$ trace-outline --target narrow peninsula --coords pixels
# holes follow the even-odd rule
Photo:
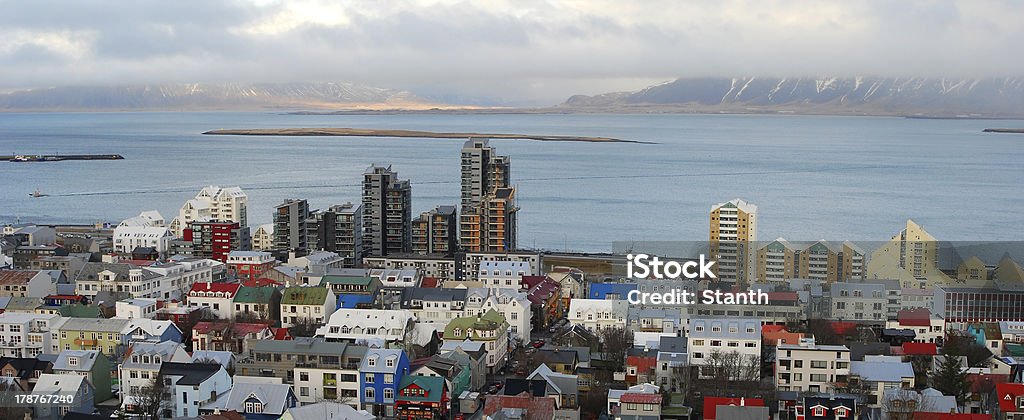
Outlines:
[[[388,137],[411,138],[446,138],[455,139],[478,138],[503,139],[517,139],[543,141],[562,141],[585,142],[655,144],[651,142],[621,139],[606,137],[567,136],[559,135],[538,135],[495,133],[458,132],[439,132],[387,129],[331,128],[272,128],[268,129],[223,129],[213,130],[201,133],[207,135],[271,136],[334,136],[357,137]]]

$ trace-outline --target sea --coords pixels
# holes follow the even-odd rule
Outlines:
[[[739,197],[758,206],[759,239],[879,241],[890,238],[912,218],[938,239],[954,241],[1011,241],[1024,239],[1024,135],[982,133],[987,127],[1022,127],[1023,121],[924,119],[792,115],[590,114],[441,114],[299,115],[273,112],[118,112],[114,113],[0,113],[0,154],[122,154],[125,160],[22,163],[0,162],[0,223],[114,223],[147,210],[159,210],[169,221],[183,203],[205,185],[240,186],[248,193],[250,226],[271,222],[273,207],[289,197],[307,199],[313,209],[360,200],[362,173],[372,163],[387,165],[412,182],[414,215],[440,205],[458,204],[461,139],[209,136],[201,133],[214,129],[304,127],[339,127],[615,137],[655,144],[491,140],[498,153],[511,157],[513,182],[518,186],[520,247],[536,249],[607,252],[615,241],[689,241],[707,239],[711,205]],[[36,189],[47,196],[30,197]]]

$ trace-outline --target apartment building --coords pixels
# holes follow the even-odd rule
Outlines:
[[[192,361],[190,357],[181,344],[170,341],[156,343],[150,342],[141,342],[132,344],[129,350],[125,355],[124,362],[118,365],[118,375],[120,386],[120,393],[121,405],[126,411],[133,412],[138,403],[137,398],[145,387],[149,386],[159,373],[161,365],[165,362],[176,362],[187,363]]]
[[[249,358],[239,361],[236,367],[236,375],[271,377],[281,378],[286,384],[292,384],[297,398],[302,405],[325,400],[341,400],[357,409],[359,403],[360,382],[358,377],[360,364],[367,352],[368,347],[339,342],[328,342],[320,338],[298,338],[294,340],[281,341],[267,340],[253,341],[249,346]]]
[[[316,329],[316,336],[324,338],[328,341],[339,341],[352,343],[363,342],[363,341],[376,344],[401,343],[408,340],[408,335],[416,322],[412,312],[405,310],[351,309],[342,308],[335,311],[329,318],[326,324]]]
[[[53,314],[19,313],[0,313],[0,356],[17,358],[24,357],[35,357],[42,353],[51,353],[52,349],[50,327],[62,317]]]
[[[436,254],[448,256],[452,256],[458,248],[458,220],[455,206],[440,206],[422,214],[411,222],[412,236],[412,252],[418,254]]]
[[[506,156],[500,156],[495,154],[487,139],[470,139],[464,144],[461,154],[461,205],[462,209],[459,226],[461,246],[469,252],[506,252],[516,249],[516,224],[518,208],[516,201],[516,187],[510,185],[510,159]]]
[[[207,308],[217,319],[229,319],[233,318],[233,300],[241,285],[236,283],[215,283],[207,281],[193,284],[187,295],[187,301],[189,306]]]
[[[713,366],[707,366],[717,358],[716,353],[737,353],[741,359],[742,371],[730,373],[731,379],[736,380],[744,378],[759,378],[761,350],[761,320],[754,318],[694,318],[689,320],[687,335],[687,349],[690,359],[690,365],[700,367],[700,377],[710,377],[716,374],[713,370]]]
[[[937,239],[930,234],[912,220],[908,220],[905,228],[872,253],[866,267],[866,278],[896,279],[903,288],[931,288],[951,283],[951,278],[940,269],[940,251]]]
[[[200,363],[164,362],[161,366],[158,376],[164,380],[170,395],[167,405],[161,417],[183,417],[198,416],[200,407],[217,399],[217,397],[229,391],[232,386],[232,377],[220,363]]]
[[[169,241],[175,237],[173,232],[165,225],[163,217],[156,211],[145,211],[134,217],[122,221],[113,230],[113,251],[119,254],[130,255],[135,248],[146,247],[154,248],[160,255],[166,255],[169,249]]]
[[[229,271],[242,281],[259,279],[263,274],[271,269],[277,262],[271,253],[258,251],[231,251],[227,256],[225,262]]]
[[[282,293],[280,310],[281,327],[288,328],[297,324],[320,325],[325,324],[327,319],[337,308],[336,298],[329,288],[314,286],[294,286],[286,288]]]
[[[181,238],[184,234],[184,229],[188,228],[194,221],[208,221],[213,220],[238,223],[241,228],[248,230],[247,209],[248,197],[240,187],[220,187],[211,185],[200,190],[193,199],[186,201],[179,210],[178,216],[169,224],[174,236]]]
[[[779,344],[776,349],[775,372],[775,383],[778,391],[821,392],[834,392],[833,387],[837,384],[846,384],[850,373],[851,353],[847,346],[829,345],[817,345],[811,337],[802,339],[796,344]]]
[[[257,251],[270,251],[274,249],[273,243],[274,237],[274,226],[273,222],[268,224],[258,225],[251,235],[252,241],[252,250]]]
[[[394,406],[399,384],[404,376],[410,373],[409,361],[404,351],[399,349],[369,349],[364,356],[360,366],[360,408],[381,417],[390,417],[394,415]]]
[[[367,257],[363,259],[366,268],[373,269],[396,270],[415,270],[423,277],[435,278],[443,282],[456,280],[456,273],[461,271],[462,260],[437,254],[413,254],[411,255],[394,255],[383,257]]]
[[[879,280],[881,281],[849,282],[840,282],[831,284],[828,292],[831,300],[831,312],[830,319],[846,321],[869,321],[883,326],[888,319],[895,319],[902,304],[901,294],[902,290],[898,282],[891,280]]]
[[[481,263],[491,261],[517,261],[529,263],[529,270],[527,274],[533,276],[541,274],[541,257],[539,253],[526,251],[509,251],[507,252],[467,252],[463,259],[462,266],[465,271],[458,280],[475,281],[479,279],[479,268]],[[582,292],[581,294],[573,296],[583,296]]]
[[[754,275],[753,269],[756,256],[753,243],[757,240],[757,206],[738,198],[726,202],[715,204],[710,211],[710,259],[718,262],[712,270],[720,281],[740,282],[744,283],[750,281]]]
[[[310,248],[335,253],[344,259],[342,267],[355,267],[361,265],[361,259],[364,254],[363,249],[363,230],[362,226],[363,212],[363,206],[350,203],[332,206],[325,210],[312,213],[306,223],[308,231],[307,236],[310,243]]]
[[[408,180],[398,180],[398,172],[392,171],[390,166],[385,167],[373,164],[364,173],[362,200],[363,212],[362,226],[363,230],[363,251],[366,256],[382,256],[407,253],[411,251],[412,236],[411,221],[411,187]]]
[[[836,246],[824,240],[805,244],[793,244],[781,237],[758,248],[757,253],[757,281],[784,285],[789,280],[796,278],[812,279],[828,282],[859,280],[864,278],[864,268],[865,256],[863,251],[856,245],[848,241]]]
[[[309,219],[310,209],[307,201],[303,199],[287,199],[281,204],[275,207],[273,222],[273,250],[278,251],[289,251],[301,256],[306,254],[310,248],[309,243],[307,221]]]
[[[137,266],[127,263],[117,263],[95,262],[86,264],[75,280],[76,293],[82,296],[93,297],[101,290],[134,298],[173,299],[181,299],[194,283],[212,281],[215,261],[205,259],[182,259],[174,262],[154,264],[147,266]]]
[[[508,334],[509,324],[497,310],[492,309],[481,315],[459,317],[450,321],[444,331],[444,339],[458,341],[467,340],[485,343],[487,354],[487,364],[489,372],[494,374],[508,363]]]
[[[482,261],[478,268],[478,279],[485,287],[492,288],[518,288],[522,282],[522,278],[530,273],[529,263],[522,261]]]
[[[30,297],[41,298],[56,293],[56,286],[62,277],[62,272],[58,270],[0,270],[0,296],[19,297]]]

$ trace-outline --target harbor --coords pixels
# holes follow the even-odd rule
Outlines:
[[[18,155],[0,156],[0,161],[15,162],[49,162],[75,160],[121,160],[125,159],[122,155],[116,154],[77,154],[75,155]]]

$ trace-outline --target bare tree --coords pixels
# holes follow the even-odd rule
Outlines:
[[[610,368],[617,372],[625,370],[625,361],[628,350],[633,346],[633,336],[632,332],[623,328],[607,328],[601,329],[598,336],[601,344],[601,349]]]
[[[134,413],[147,420],[160,420],[163,410],[169,408],[172,396],[169,389],[165,384],[162,377],[159,376],[152,379],[149,384],[140,388],[138,393],[134,394]]]
[[[882,404],[883,410],[887,413],[890,420],[913,420],[915,413],[929,411],[929,402],[923,395],[912,389],[907,389],[901,388],[887,391],[883,398]]]
[[[20,387],[10,382],[0,382],[0,418],[7,419],[18,419],[23,418],[28,411],[29,411],[27,407],[22,407],[16,406],[15,395],[21,393]]]

